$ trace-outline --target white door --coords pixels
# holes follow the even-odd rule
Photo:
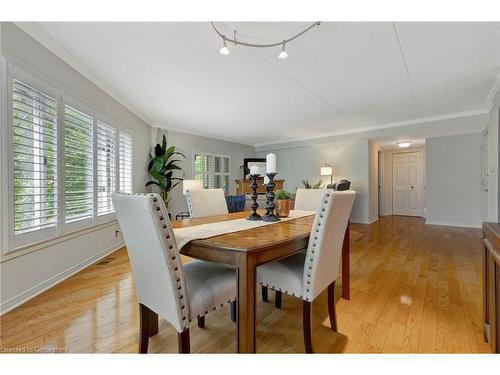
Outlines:
[[[399,153],[393,154],[393,215],[422,216],[422,164],[420,152],[410,152],[406,153]]]
[[[483,222],[489,221],[489,182],[488,159],[488,133],[486,132],[483,136],[481,148],[481,152],[482,182],[482,218]]]

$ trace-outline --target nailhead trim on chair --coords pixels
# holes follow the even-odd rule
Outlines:
[[[325,194],[325,199],[321,208],[322,213],[325,212],[330,199],[331,193],[327,192]],[[319,233],[322,222],[324,216],[321,212],[318,218],[318,220],[316,224],[315,233]],[[311,254],[315,254],[315,248],[317,247],[318,235],[313,235],[313,241],[312,245]],[[307,274],[306,278],[306,282],[307,286],[305,292],[310,293],[309,286],[311,283],[312,272]],[[315,260],[316,256],[311,256],[309,259],[308,269],[311,270],[314,268]],[[309,295],[304,300],[309,301],[310,300]]]

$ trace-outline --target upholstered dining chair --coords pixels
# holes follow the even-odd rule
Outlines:
[[[182,264],[174,233],[163,201],[158,194],[127,194],[117,193],[112,195],[112,199],[118,221],[125,239],[137,291],[140,313],[139,353],[147,353],[149,338],[157,333],[158,315],[167,320],[178,331],[178,345],[180,353],[190,353],[189,325],[194,320],[198,320],[198,325],[203,329],[205,315],[222,307],[236,300],[236,274],[234,270],[217,264],[203,261],[194,261],[185,265]]]
[[[228,209],[223,189],[191,189],[187,191],[187,198],[188,210],[191,218],[195,218],[221,214],[228,214]]]
[[[313,348],[311,326],[312,303],[319,294],[328,288],[328,304],[331,329],[337,332],[334,292],[335,281],[338,273],[344,235],[351,212],[355,196],[355,191],[336,192],[329,190],[323,190],[311,232],[307,252],[300,252],[281,260],[268,263],[257,268],[257,283],[272,289],[299,298],[303,300],[303,329],[305,349],[306,353],[313,353]]]
[[[316,211],[317,207],[318,207],[325,189],[312,189],[298,188],[296,192],[295,198],[294,209],[297,210]],[[275,308],[282,308],[282,294],[278,289],[275,293]],[[264,284],[261,288],[262,292],[262,299],[265,303],[269,301],[268,293],[268,289]]]

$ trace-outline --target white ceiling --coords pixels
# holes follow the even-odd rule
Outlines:
[[[279,48],[257,49],[228,45],[231,55],[222,57],[218,52],[222,42],[207,22],[179,23],[36,23],[37,27],[121,98],[152,125],[255,145],[357,131],[415,119],[473,111],[484,110],[500,64],[500,23],[352,23],[324,22],[286,47],[290,57],[285,60],[278,59]],[[235,28],[240,38],[260,42],[271,42],[283,40],[311,23],[216,23],[229,36]]]

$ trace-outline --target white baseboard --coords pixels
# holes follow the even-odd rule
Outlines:
[[[124,241],[120,241],[120,242],[88,258],[60,273],[32,287],[9,299],[0,304],[0,316],[17,307],[54,286],[82,270],[112,253],[113,252],[124,246]]]
[[[446,222],[442,222],[434,221],[426,219],[425,225],[429,225],[448,226],[457,227],[476,228],[482,228],[482,224],[472,223],[466,223]]]
[[[350,218],[350,221],[351,223],[364,224],[368,225],[373,223],[379,219],[380,218],[376,217],[368,220],[364,219],[354,218]]]

